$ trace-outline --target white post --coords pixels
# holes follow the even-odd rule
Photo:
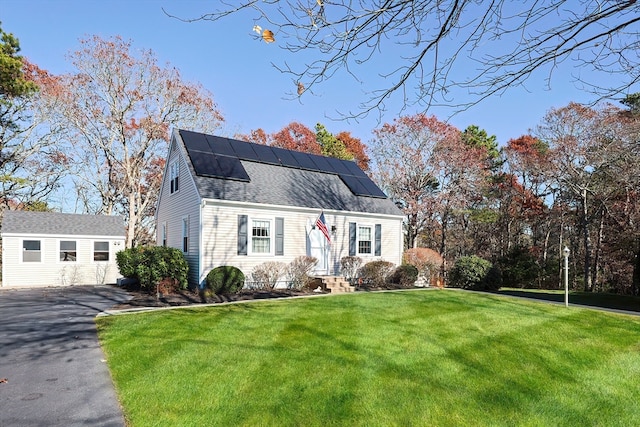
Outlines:
[[[565,246],[564,251],[563,249],[564,261],[564,274],[565,296],[565,305],[567,308],[569,304],[568,295],[568,259],[570,252],[569,248]]]

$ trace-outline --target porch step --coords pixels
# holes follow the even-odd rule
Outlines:
[[[328,290],[333,294],[338,293],[344,293],[355,292],[355,287],[350,285],[350,283],[342,277],[336,276],[322,276],[321,279],[324,287]]]

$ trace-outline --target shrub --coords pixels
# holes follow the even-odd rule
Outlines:
[[[362,264],[362,258],[355,256],[346,256],[341,259],[341,270],[343,277],[352,282],[356,276],[358,271]]]
[[[184,289],[188,286],[188,264],[183,254],[179,249],[160,246],[142,246],[140,247],[130,248],[120,251],[116,255],[116,261],[121,274],[127,277],[138,279],[141,287],[149,291],[158,286],[162,282],[173,283],[173,287]]]
[[[403,263],[414,265],[418,270],[418,275],[424,277],[428,284],[434,276],[438,278],[443,261],[442,256],[437,252],[428,248],[412,248],[405,251],[403,255]]]
[[[384,287],[388,276],[390,275],[394,268],[394,264],[387,261],[372,261],[359,268],[357,274],[359,285],[363,287]]]
[[[287,270],[287,266],[285,263],[274,261],[267,261],[255,267],[254,268],[251,273],[253,284],[257,289],[273,290],[280,278],[284,276]]]
[[[116,254],[116,262],[118,266],[120,272],[124,277],[131,278],[137,278],[137,267],[140,262],[141,254],[144,247],[136,247],[118,251]]]
[[[405,264],[397,267],[393,272],[388,278],[388,282],[392,284],[398,285],[401,287],[412,287],[415,283],[417,279],[418,275],[418,269],[416,266],[409,264]]]
[[[503,257],[498,260],[496,264],[501,268],[503,281],[511,287],[518,287],[522,288],[535,287],[539,274],[541,270],[537,262],[536,258],[529,249],[522,247],[515,247]]]
[[[290,263],[287,268],[287,273],[290,280],[291,287],[298,290],[303,289],[308,283],[310,278],[309,275],[310,271],[317,265],[319,259],[309,256],[299,256]]]
[[[244,285],[245,277],[241,270],[233,266],[220,266],[211,270],[207,275],[205,281],[207,289],[211,290],[215,294],[231,294],[236,293],[241,290]]]
[[[500,274],[499,269],[493,267],[490,262],[474,255],[458,258],[450,272],[450,284],[451,286],[474,290],[497,290],[500,286]]]

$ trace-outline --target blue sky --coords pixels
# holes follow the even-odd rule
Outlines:
[[[0,19],[4,31],[13,33],[20,41],[23,55],[39,66],[55,74],[61,74],[74,70],[65,55],[79,47],[78,40],[95,34],[105,38],[116,35],[132,40],[134,47],[154,50],[160,63],[169,63],[180,70],[185,80],[200,83],[211,92],[227,123],[222,132],[227,136],[260,128],[270,132],[276,132],[292,121],[298,121],[312,128],[320,121],[331,132],[349,131],[366,144],[371,138],[373,129],[380,126],[379,117],[376,113],[358,122],[339,120],[337,111],[353,110],[369,98],[366,92],[378,89],[367,82],[377,80],[374,62],[361,69],[361,83],[341,74],[314,89],[314,95],[291,101],[289,94],[296,89],[291,77],[282,74],[271,65],[287,62],[298,65],[304,60],[281,48],[277,42],[268,45],[254,39],[251,32],[254,22],[251,14],[241,14],[221,21],[186,23],[166,16],[161,9],[186,18],[198,16],[211,10],[212,2],[185,0],[180,1],[122,0],[1,0]],[[500,144],[524,134],[537,125],[550,108],[566,106],[570,101],[589,102],[593,95],[578,90],[572,82],[571,74],[576,72],[569,62],[556,70],[551,90],[546,89],[543,71],[528,81],[526,87],[514,87],[501,96],[495,96],[464,112],[451,116],[452,110],[435,109],[428,112],[462,129],[474,124],[497,137]],[[382,118],[382,122],[391,122],[399,113],[401,105],[396,98]],[[397,51],[388,49],[379,60],[385,62],[397,60]],[[410,108],[402,114],[413,114],[420,110]]]

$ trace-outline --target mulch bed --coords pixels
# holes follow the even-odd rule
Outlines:
[[[239,301],[270,299],[309,295],[318,295],[311,291],[278,290],[268,291],[243,291],[237,294],[206,296],[200,292],[189,290],[178,290],[157,294],[154,292],[150,293],[144,290],[132,288],[124,288],[132,297],[126,302],[117,305],[111,308],[117,310],[146,307],[160,307],[183,306],[220,303]]]
[[[311,290],[300,290],[277,289],[269,291],[261,290],[244,290],[236,294],[220,295],[213,295],[207,296],[200,292],[192,290],[165,290],[158,295],[154,292],[150,293],[137,287],[123,287],[118,287],[125,290],[132,296],[128,301],[112,307],[113,310],[120,310],[147,307],[161,307],[184,306],[221,303],[240,301],[273,299],[300,296],[318,295],[318,293]],[[356,292],[371,292],[396,289],[405,289],[406,287],[395,286],[381,287],[376,287],[368,286],[356,288]],[[330,292],[322,291],[325,294]]]

